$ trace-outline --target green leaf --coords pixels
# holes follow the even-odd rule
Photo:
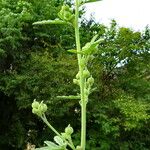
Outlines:
[[[38,148],[34,149],[37,150],[53,150],[51,149],[47,146],[46,147]]]
[[[54,143],[50,141],[44,141],[44,143],[48,146],[52,147],[56,147],[59,146]]]
[[[66,145],[62,139],[63,138],[58,137],[60,136],[56,136],[55,135],[54,140],[58,145],[62,146]]]
[[[95,41],[98,36],[99,35],[95,35],[91,40],[90,42],[86,43],[84,47],[82,49],[82,54],[89,55],[94,54],[97,50],[98,45],[105,40],[103,39],[101,39],[101,38],[96,41]]]
[[[50,141],[44,141],[45,145],[46,143],[49,148],[49,150],[60,150],[61,148],[61,147]]]
[[[57,96],[57,98],[64,99],[80,99],[80,96],[68,95],[70,96]]]
[[[98,36],[98,34],[97,34],[92,38],[91,43],[94,43]]]
[[[84,54],[81,52],[77,52],[77,50],[73,49],[69,49],[71,50],[67,50],[68,52],[78,54]]]
[[[50,24],[68,24],[66,23],[68,22],[64,21],[58,19],[54,19],[56,20],[46,20],[35,22],[34,21],[33,25],[37,25]]]

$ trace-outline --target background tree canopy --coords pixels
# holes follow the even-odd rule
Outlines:
[[[31,104],[34,100],[47,102],[48,108],[48,114],[49,119],[56,127],[61,132],[69,123],[75,128],[74,140],[77,145],[79,143],[80,125],[80,111],[78,101],[59,100],[56,96],[61,95],[72,95],[78,92],[77,87],[72,84],[72,80],[77,72],[77,63],[76,56],[67,52],[66,50],[74,47],[74,32],[71,27],[54,25],[32,26],[32,23],[39,20],[54,19],[57,15],[63,0],[37,0],[24,1],[22,0],[0,0],[0,119],[0,149],[6,150],[10,149],[19,150],[23,150],[28,142],[38,146],[42,145],[45,139],[52,139],[53,133],[35,116],[31,113]],[[110,27],[97,23],[92,18],[88,22],[85,18],[81,23],[81,41],[83,45],[91,39],[96,34],[105,39],[99,46],[99,50],[95,56],[93,63],[89,66],[96,80],[95,85],[96,89],[94,93],[90,96],[87,115],[87,150],[136,150],[150,150],[150,131],[149,127],[150,121],[150,57],[150,29],[147,27],[144,32],[140,32],[134,31],[128,28],[118,27],[116,22],[113,19]]]

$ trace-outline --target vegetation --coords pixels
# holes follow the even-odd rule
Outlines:
[[[69,49],[75,48],[74,43],[74,32],[73,28],[66,25],[52,25],[32,26],[32,23],[38,20],[54,20],[61,9],[62,1],[51,0],[37,1],[33,0],[29,1],[15,0],[0,0],[0,78],[0,95],[1,99],[0,104],[0,114],[1,120],[0,127],[1,131],[0,140],[0,149],[13,149],[17,150],[21,149],[25,149],[27,142],[33,144],[37,147],[41,147],[44,140],[53,140],[54,135],[31,111],[31,104],[35,98],[38,102],[42,101],[48,105],[47,117],[60,133],[70,123],[74,129],[74,134],[72,134],[72,138],[75,145],[80,145],[80,106],[77,100],[66,100],[57,98],[58,95],[74,95],[79,92],[78,86],[72,84],[72,80],[78,71],[77,67],[77,61],[75,55],[66,51]],[[88,66],[89,70],[92,74],[95,80],[94,87],[98,87],[89,97],[87,108],[87,136],[86,150],[106,150],[110,149],[115,150],[120,149],[124,150],[128,149],[135,150],[146,150],[150,149],[150,135],[149,127],[150,121],[149,114],[150,110],[149,106],[150,102],[150,80],[149,82],[150,58],[150,31],[148,27],[142,32],[137,32],[125,27],[119,28],[114,20],[109,27],[96,23],[92,18],[89,22],[84,19],[81,23],[80,31],[81,35],[81,46],[83,47],[91,38],[97,34],[105,40],[99,46],[96,54],[94,54],[94,60]],[[70,2],[65,2],[70,6]]]

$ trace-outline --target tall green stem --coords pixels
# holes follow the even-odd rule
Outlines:
[[[81,102],[81,146],[82,150],[85,150],[86,140],[86,103],[87,101],[84,93],[85,85],[85,80],[83,76],[83,69],[84,69],[81,63],[82,63],[82,55],[79,53],[77,53],[78,62],[79,68],[80,82],[80,86]],[[80,52],[81,50],[80,42],[79,27],[79,0],[76,0],[75,9],[75,34],[76,42],[77,52]]]

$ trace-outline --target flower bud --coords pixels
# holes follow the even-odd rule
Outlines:
[[[65,132],[66,134],[71,135],[74,131],[72,127],[71,127],[69,123],[68,127],[65,128]]]
[[[42,113],[45,113],[47,110],[47,105],[43,103],[41,103],[41,109]]]
[[[58,14],[59,17],[63,20],[68,21],[72,21],[74,17],[73,11],[71,9],[68,5],[63,5],[59,13]]]
[[[90,76],[90,72],[88,70],[84,70],[83,73],[83,77],[86,78]]]
[[[70,139],[70,135],[69,135],[66,133],[61,133],[62,137],[66,139]]]
[[[34,102],[32,104],[32,108],[38,108],[39,106],[39,101],[38,103],[35,99]]]
[[[79,80],[75,79],[73,79],[73,83],[79,85]]]
[[[74,18],[73,17],[73,16],[70,12],[66,11],[64,13],[64,17],[63,15],[64,20],[69,21]]]
[[[32,110],[33,115],[34,114],[38,114],[38,109],[34,108]]]
[[[89,79],[88,77],[87,84],[89,84],[91,87],[94,83],[94,78],[91,76]]]
[[[47,105],[42,102],[40,103],[34,100],[34,102],[32,104],[32,113],[37,115],[40,116],[46,112],[47,110]]]

